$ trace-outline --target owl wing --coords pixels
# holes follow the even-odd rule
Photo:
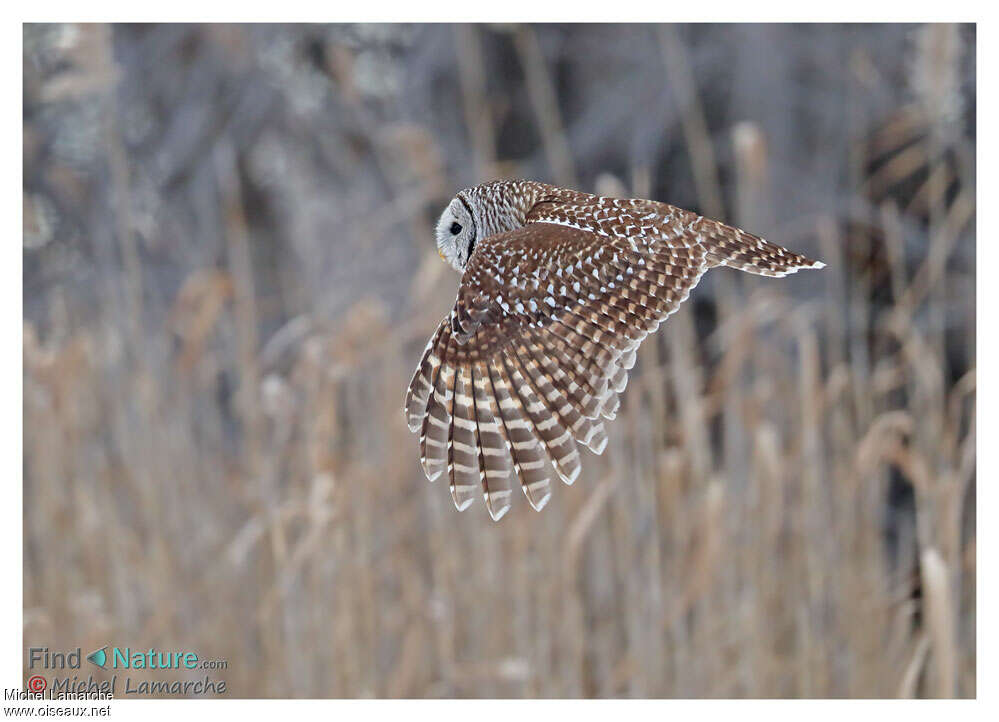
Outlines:
[[[601,418],[613,419],[639,344],[683,302],[708,265],[706,251],[683,226],[698,216],[677,220],[654,208],[617,209],[605,218],[600,207],[579,210],[567,204],[543,203],[533,209],[524,227],[481,240],[462,278],[454,310],[441,323],[426,348],[409,388],[405,409],[410,430],[420,431],[421,463],[431,481],[446,472],[456,507],[463,510],[481,491],[491,516],[497,520],[509,509],[515,476],[533,507],[540,510],[550,498],[551,469],[570,485],[582,469],[577,442],[600,454],[608,443]]]

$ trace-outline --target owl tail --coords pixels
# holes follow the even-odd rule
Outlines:
[[[705,218],[701,218],[695,222],[693,229],[700,237],[702,246],[706,248],[708,261],[713,265],[723,265],[759,275],[780,277],[796,272],[801,269],[822,269],[826,264],[795,253],[739,229]]]

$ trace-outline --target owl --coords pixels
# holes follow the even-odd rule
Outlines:
[[[765,276],[780,276],[824,265],[730,226],[661,202],[603,197],[534,181],[495,181],[460,191],[445,209],[435,229],[438,252],[461,276],[456,301],[429,341],[410,384],[404,407],[409,429],[418,433],[423,471],[431,481],[445,474],[457,510],[464,510],[480,492],[491,517],[498,521],[509,509],[517,482],[534,510],[541,510],[550,498],[553,474],[569,485],[579,477],[582,463],[579,446],[601,455],[608,441],[603,421],[614,419],[640,343],[677,309],[707,270],[722,265]]]

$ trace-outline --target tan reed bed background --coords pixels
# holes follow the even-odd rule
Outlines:
[[[974,130],[959,97],[974,50],[973,28],[866,29],[843,59],[847,100],[845,142],[815,153],[844,157],[846,204],[829,197],[826,212],[796,211],[793,192],[773,181],[793,159],[775,157],[773,132],[751,118],[729,123],[696,74],[728,33],[763,32],[781,53],[795,31],[821,35],[815,47],[786,52],[829,60],[823,37],[853,37],[854,29],[446,28],[313,29],[25,27],[24,645],[185,649],[230,663],[224,674],[233,696],[602,696],[973,696],[975,692],[975,477]],[[533,175],[598,191],[682,201],[826,261],[828,270],[777,281],[716,270],[641,352],[607,451],[539,514],[521,502],[497,525],[478,504],[458,515],[444,486],[425,482],[401,409],[402,395],[426,337],[452,302],[456,279],[434,254],[429,227],[442,202],[460,186],[493,175]],[[625,53],[640,32],[667,89],[669,161],[632,162],[610,173],[586,139],[587,111],[563,96],[573,54],[602,31]],[[458,101],[439,125],[393,120],[377,95],[392,76],[393,38],[415,32],[437,41]],[[880,43],[905,47],[906,99],[891,101],[892,72],[867,51]],[[387,93],[434,92],[435,64],[400,40],[423,84],[404,75]],[[496,94],[496,44],[515,61],[509,97]],[[516,156],[510,114],[520,113],[537,154]],[[211,85],[211,62],[248,83],[242,95]],[[291,112],[253,94],[269,83],[288,93]],[[320,163],[333,181],[310,188],[308,168]],[[301,46],[323,71],[289,61]],[[168,111],[159,105],[171,92],[188,104]]]

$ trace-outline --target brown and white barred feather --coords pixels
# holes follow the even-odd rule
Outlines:
[[[509,511],[515,478],[533,507],[540,511],[550,498],[552,471],[568,485],[574,482],[583,467],[577,444],[600,455],[608,443],[602,420],[614,418],[640,343],[674,312],[709,268],[722,264],[761,275],[779,276],[823,265],[740,230],[666,204],[646,200],[606,198],[527,181],[491,183],[464,191],[458,196],[470,208],[481,235],[464,266],[455,306],[428,343],[407,393],[405,412],[410,429],[420,432],[421,464],[431,482],[446,471],[455,506],[462,511],[481,491],[493,520]]]

